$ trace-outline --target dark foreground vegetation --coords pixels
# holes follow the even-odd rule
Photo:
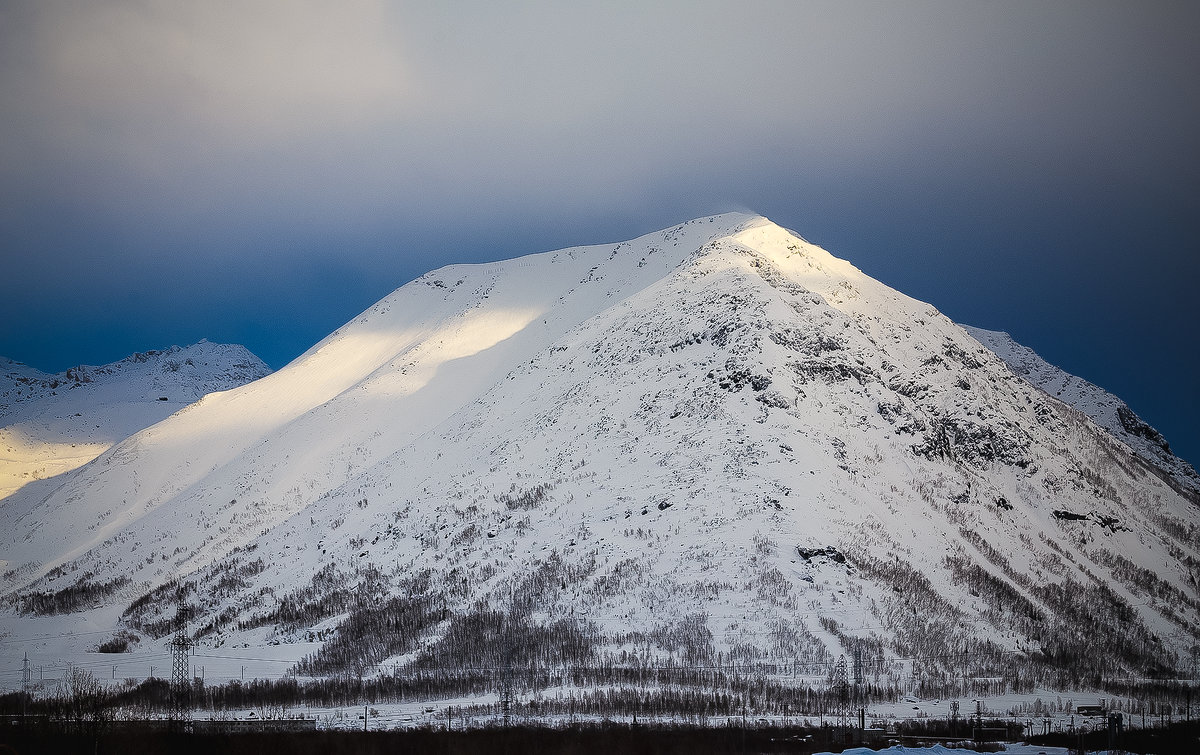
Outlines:
[[[1030,743],[1042,746],[1066,747],[1091,751],[1100,751],[1110,749],[1132,753],[1200,753],[1200,721],[1181,721],[1165,727],[1127,730],[1110,742],[1107,731],[1101,730],[1084,733],[1071,733],[1061,732],[1030,738]]]
[[[725,726],[714,727],[652,726],[605,723],[554,728],[521,726],[448,731],[434,729],[382,732],[251,733],[211,735],[129,730],[100,733],[67,732],[8,727],[0,733],[0,754],[13,755],[32,753],[177,755],[222,753],[245,755],[344,753],[351,755],[390,755],[394,753],[467,754],[503,755],[530,752],[570,755],[614,755],[624,753],[651,755],[720,755],[740,753],[792,753],[837,752],[862,742],[860,733],[842,727],[793,728]],[[1114,745],[1130,753],[1200,752],[1200,723],[1179,722],[1166,728],[1124,732]],[[986,752],[1000,749],[994,744],[953,737],[919,722],[910,722],[880,741],[864,742],[879,749],[896,743],[911,746],[951,743]],[[1080,747],[1098,751],[1110,747],[1107,732],[1100,731],[1085,735],[1063,733],[1033,738],[1031,742],[1042,746]]]
[[[30,733],[0,738],[15,753],[51,752],[62,753],[135,753],[173,755],[221,753],[293,753],[300,755],[337,752],[358,755],[389,755],[402,752],[427,753],[571,753],[575,755],[629,753],[676,753],[690,755],[701,753],[779,752],[808,753],[848,744],[843,731],[814,731],[720,727],[715,729],[606,725],[559,728],[535,727],[481,728],[464,731],[420,730],[377,732],[249,733],[221,735],[200,735],[163,732],[139,732],[111,733],[97,736],[74,733]]]

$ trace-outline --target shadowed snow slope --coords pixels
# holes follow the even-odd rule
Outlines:
[[[561,250],[493,264],[442,268],[407,284],[270,377],[205,399],[111,449],[3,524],[4,589],[17,607],[0,625],[19,637],[48,606],[75,612],[58,620],[164,636],[175,609],[169,584],[183,588],[195,636],[205,644],[325,641],[302,672],[332,673],[390,662],[465,664],[463,637],[484,630],[489,609],[529,625],[574,626],[577,654],[640,652],[688,661],[831,658],[860,646],[879,659],[921,656],[933,674],[973,652],[979,674],[995,673],[996,658],[1020,674],[1144,673],[1177,667],[1200,622],[1198,510],[1155,468],[1081,413],[1014,375],[998,357],[931,306],[900,294],[762,217],[724,215],[697,220],[625,243]]]

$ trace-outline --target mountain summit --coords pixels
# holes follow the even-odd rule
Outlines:
[[[69,612],[57,621],[123,629],[161,643],[181,605],[191,634],[204,645],[316,642],[297,670],[304,674],[371,673],[384,665],[430,668],[498,662],[621,664],[655,658],[695,664],[767,661],[820,664],[854,651],[880,675],[952,674],[1012,677],[1059,687],[1088,675],[1165,673],[1180,667],[1200,625],[1200,510],[1173,479],[1083,413],[1022,379],[989,348],[929,305],[909,298],[762,217],[732,214],[694,220],[632,241],[554,251],[491,264],[445,267],[404,285],[280,371],[242,387],[211,395],[112,448],[37,501],[11,497],[2,509],[3,588],[17,608],[0,625],[18,637],[47,612]]]

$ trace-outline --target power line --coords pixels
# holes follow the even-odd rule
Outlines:
[[[246,661],[262,662],[285,663],[292,664],[299,663],[302,659],[281,659],[259,658],[236,656],[230,656],[195,653],[195,657],[204,658]]]
[[[46,640],[59,639],[65,639],[95,635],[100,634],[112,634],[112,630],[96,630],[98,631],[80,632],[68,632],[51,635],[31,636],[26,636],[14,639],[0,640],[0,645],[24,644]]]

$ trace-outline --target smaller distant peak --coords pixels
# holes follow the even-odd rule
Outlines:
[[[4,357],[0,356],[0,372],[5,374],[16,375],[28,378],[37,378],[49,376],[48,374],[41,371],[24,363]]]
[[[239,344],[229,344],[217,343],[210,341],[205,337],[196,342],[182,347],[176,346],[171,347],[172,351],[209,351],[220,350],[241,349],[246,348]]]

